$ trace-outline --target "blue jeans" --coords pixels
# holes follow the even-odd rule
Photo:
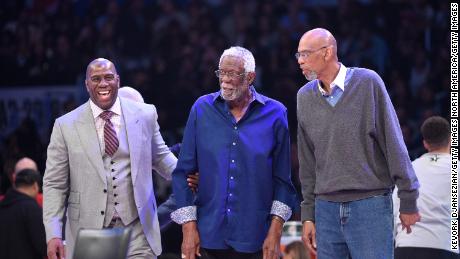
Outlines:
[[[393,251],[393,215],[392,196],[388,194],[350,202],[331,202],[318,199],[315,200],[315,219],[317,246],[318,259],[343,259],[351,256],[354,259],[390,259],[394,258]]]

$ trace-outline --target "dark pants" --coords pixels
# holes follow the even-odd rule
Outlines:
[[[446,250],[429,248],[411,247],[398,247],[396,248],[395,249],[395,259],[456,259],[460,258],[458,254]]]
[[[226,249],[222,250],[210,249],[201,248],[200,251],[201,255],[200,259],[262,259],[263,255],[262,251],[257,252],[255,253],[246,253],[238,252],[233,249]]]

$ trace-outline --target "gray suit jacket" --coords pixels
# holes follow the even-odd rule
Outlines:
[[[89,101],[60,118],[56,119],[48,148],[45,174],[43,182],[44,201],[43,206],[43,215],[47,241],[55,237],[62,238],[62,219],[64,215],[66,197],[68,201],[66,232],[66,257],[72,256],[74,240],[79,228],[94,228],[101,229],[103,226],[107,195],[104,191],[107,187],[106,175],[103,166],[102,156],[91,108]],[[138,103],[120,97],[122,113],[125,122],[130,154],[134,198],[141,223],[146,237],[153,251],[158,256],[161,252],[161,245],[160,234],[151,174],[152,168],[170,176],[178,161],[165,144],[160,134],[156,110],[153,105]]]

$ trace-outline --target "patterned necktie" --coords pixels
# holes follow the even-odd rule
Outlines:
[[[112,157],[113,155],[117,150],[119,145],[119,141],[116,134],[114,127],[110,119],[114,114],[112,111],[104,111],[99,115],[104,121],[105,119],[104,131],[105,153],[110,156]]]

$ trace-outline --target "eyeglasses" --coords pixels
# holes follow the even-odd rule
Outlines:
[[[233,71],[225,72],[227,71],[217,70],[216,69],[215,74],[218,78],[224,78],[222,77],[227,76],[232,79],[236,79],[236,78],[244,76],[246,73],[247,72],[239,73]]]
[[[312,51],[309,51],[307,50],[295,53],[295,57],[298,61],[301,58],[306,59],[311,55],[316,52],[325,48],[329,47],[331,45],[327,45]]]

